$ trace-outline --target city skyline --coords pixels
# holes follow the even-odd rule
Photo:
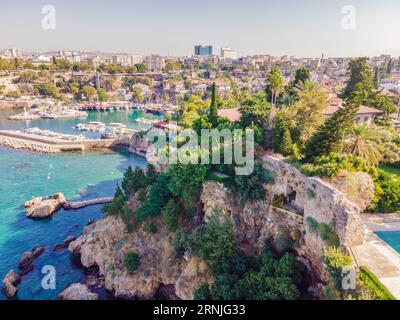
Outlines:
[[[57,50],[68,50],[136,53],[142,55],[157,53],[167,56],[183,56],[193,54],[193,47],[198,44],[213,45],[216,53],[220,47],[229,47],[238,52],[239,56],[262,54],[269,54],[277,56],[292,55],[299,57],[320,57],[324,51],[326,57],[373,56],[383,54],[400,55],[400,51],[395,44],[400,28],[400,23],[395,14],[400,11],[400,4],[393,0],[386,0],[378,4],[371,0],[355,0],[351,2],[339,0],[332,0],[316,4],[309,0],[299,1],[285,0],[280,2],[253,0],[244,3],[222,0],[215,4],[208,0],[189,4],[185,1],[177,0],[166,3],[159,0],[150,0],[145,3],[137,1],[91,1],[35,1],[17,0],[0,4],[0,28],[2,32],[0,45],[2,49],[16,47],[28,52],[41,52]],[[44,5],[52,5],[56,10],[56,30],[44,30],[41,25],[43,17],[41,11]],[[343,28],[343,20],[348,11],[343,12],[343,8],[350,5],[355,9],[355,28]]]

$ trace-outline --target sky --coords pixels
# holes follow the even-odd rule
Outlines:
[[[143,55],[154,53],[177,56],[193,54],[195,44],[212,44],[217,54],[220,47],[227,46],[237,51],[239,55],[270,54],[278,56],[283,55],[294,55],[300,57],[320,57],[323,51],[326,57],[353,56],[371,56],[383,54],[400,55],[400,0],[224,0],[92,0],[13,0],[0,2],[0,49],[17,47],[25,51],[41,52],[61,49],[72,50],[137,53]],[[42,29],[42,21],[44,17],[41,11],[44,5],[52,5],[55,9],[55,30]],[[353,6],[354,14],[342,12],[344,6]]]

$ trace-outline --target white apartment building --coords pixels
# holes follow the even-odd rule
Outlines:
[[[138,55],[124,54],[116,54],[118,55],[113,55],[111,58],[111,62],[115,64],[120,64],[124,66],[132,66],[143,62],[143,58],[142,57]]]
[[[21,50],[18,48],[12,48],[4,51],[4,57],[7,58],[11,59],[16,58],[21,58],[22,56]]]
[[[220,50],[220,55],[222,59],[230,59],[234,60],[237,59],[237,52],[227,47],[222,47]]]
[[[165,62],[164,58],[159,55],[150,55],[145,58],[145,62],[148,70],[151,71],[161,71],[165,66]]]

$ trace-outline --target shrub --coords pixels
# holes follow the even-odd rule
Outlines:
[[[143,229],[146,233],[155,234],[157,231],[157,226],[154,221],[150,220],[146,221],[145,221],[143,225]]]
[[[331,154],[323,156],[318,157],[314,159],[313,163],[304,164],[301,169],[302,173],[308,176],[316,176],[330,178],[336,175],[340,170],[344,169],[348,171],[360,171],[367,172],[369,168],[366,163],[362,158],[356,156],[350,155],[342,155],[335,153],[331,153]]]
[[[15,99],[20,97],[21,95],[19,91],[10,91],[6,93],[6,97],[12,98],[16,98]]]
[[[317,228],[318,229],[318,233],[322,240],[324,240],[326,244],[332,247],[340,245],[339,244],[339,239],[337,235],[333,229],[332,226],[329,225],[324,223],[320,223]]]
[[[300,230],[301,229],[296,228],[292,230],[291,235],[292,239],[297,242],[299,242],[301,238],[302,234]]]
[[[315,194],[314,190],[313,190],[310,188],[308,188],[307,191],[307,197],[310,201],[310,199],[314,199],[316,195]]]
[[[238,191],[242,198],[242,205],[248,201],[252,201],[262,199],[265,197],[265,192],[264,185],[273,183],[275,176],[272,172],[262,167],[261,163],[256,163],[254,169],[253,173],[250,175],[236,176],[235,181]]]
[[[308,225],[311,232],[316,232],[320,237],[327,245],[331,247],[340,245],[339,244],[339,239],[333,227],[330,225],[324,223],[320,223],[313,218],[311,217],[307,217],[306,222]]]
[[[170,231],[175,232],[178,228],[178,220],[179,208],[175,201],[171,199],[164,208],[162,212],[162,215],[163,221]]]
[[[349,254],[342,252],[339,248],[335,247],[332,247],[324,249],[324,261],[327,267],[326,267],[332,281],[336,288],[341,288],[342,278],[342,271],[344,267],[353,265],[353,260]]]
[[[187,232],[184,230],[182,229],[177,232],[174,241],[173,239],[173,243],[176,253],[176,254],[178,257],[182,257],[187,249],[189,248],[189,236]]]
[[[377,212],[382,213],[390,213],[400,211],[400,182],[396,178],[391,175],[386,173],[382,170],[378,170],[377,175],[374,182],[375,186],[376,193],[373,205],[370,207],[369,211]]]
[[[397,300],[388,290],[376,277],[369,269],[363,266],[361,266],[359,272],[359,278],[362,283],[377,299],[382,300]]]
[[[125,254],[124,259],[124,264],[127,269],[128,273],[132,274],[133,273],[136,271],[139,265],[139,255],[134,252],[129,252]]]
[[[306,221],[308,226],[309,226],[310,231],[315,232],[319,231],[318,230],[318,227],[319,223],[313,218],[309,216],[310,217],[307,217]]]

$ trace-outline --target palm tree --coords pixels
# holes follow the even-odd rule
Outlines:
[[[271,103],[276,106],[276,102],[277,98],[283,89],[284,87],[284,80],[281,71],[278,69],[272,69],[267,78],[267,83],[271,90]]]
[[[364,125],[355,126],[349,135],[344,142],[343,152],[354,155],[364,158],[368,165],[377,166],[381,160],[382,156],[379,150],[379,145],[375,141],[376,137],[379,132]]]
[[[297,93],[302,92],[308,92],[312,91],[319,90],[321,89],[321,85],[319,83],[308,80],[309,81],[302,82],[304,81],[299,82],[294,88]]]

